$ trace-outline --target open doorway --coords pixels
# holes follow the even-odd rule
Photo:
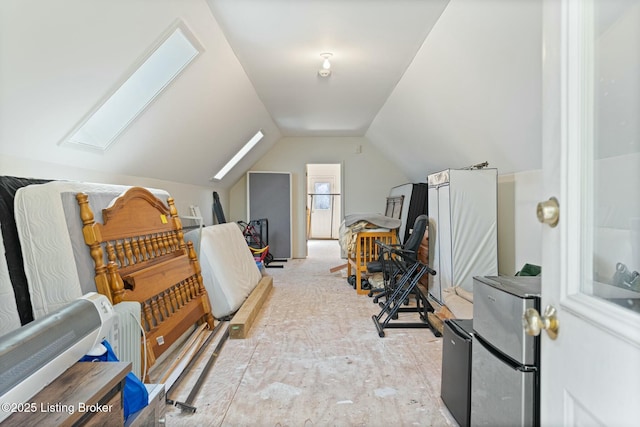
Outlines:
[[[342,185],[341,180],[341,164],[307,164],[306,169],[307,181],[306,185],[307,189],[306,204],[307,232],[307,240],[337,240],[339,236],[339,227],[341,219],[342,205],[341,189]]]

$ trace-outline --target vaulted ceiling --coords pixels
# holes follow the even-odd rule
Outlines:
[[[264,140],[219,184],[229,187],[283,136],[362,136],[402,167],[413,180],[422,180],[428,170],[466,166],[487,160],[504,173],[540,168],[541,48],[541,6],[538,0],[156,0],[151,1],[3,0],[0,4],[0,154],[125,174],[207,186],[212,175],[260,128],[265,134]],[[141,114],[105,153],[85,152],[59,143],[120,85],[177,21],[185,23],[205,51]],[[322,52],[332,52],[332,75],[326,79],[318,76]]]
[[[404,74],[447,4],[448,0],[417,1],[413,0],[378,1],[302,0],[238,0],[234,1],[208,0],[213,14],[261,99],[284,136],[363,136],[378,112]],[[332,75],[323,79],[318,73],[323,61],[321,53],[331,52]]]

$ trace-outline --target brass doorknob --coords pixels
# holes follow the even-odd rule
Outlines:
[[[547,224],[552,227],[556,226],[559,220],[559,206],[558,201],[555,197],[551,197],[549,200],[542,202],[538,203],[537,208],[537,216],[538,220],[542,223]]]
[[[542,329],[546,330],[549,337],[553,340],[557,338],[559,330],[559,323],[557,317],[557,310],[552,306],[550,305],[545,308],[544,314],[541,316],[536,309],[532,308],[527,309],[523,315],[523,325],[527,334],[534,336],[538,336]]]

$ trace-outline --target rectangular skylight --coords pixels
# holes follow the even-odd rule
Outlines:
[[[200,54],[202,48],[194,46],[186,27],[179,25],[143,62],[123,84],[116,89],[110,97],[72,131],[66,142],[104,151],[126,128],[181,72],[191,62]]]
[[[215,180],[221,180],[242,158],[262,139],[264,135],[260,129],[237,153],[236,153],[212,179]]]

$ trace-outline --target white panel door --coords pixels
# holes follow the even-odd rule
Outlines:
[[[334,226],[339,220],[334,213],[337,206],[336,201],[335,178],[332,176],[309,176],[309,185],[310,233],[309,237],[313,239],[329,239],[334,237],[333,233]]]
[[[543,331],[541,345],[541,424],[551,426],[597,425],[602,426],[638,425],[640,421],[640,281],[637,276],[640,265],[640,3],[636,0],[544,0],[543,84],[543,164],[545,197],[556,197],[559,205],[559,221],[555,227],[543,227],[542,307],[551,306],[557,310],[558,334],[555,340]],[[538,212],[553,223],[555,211],[549,206]],[[543,325],[552,330],[552,316],[545,316]]]

